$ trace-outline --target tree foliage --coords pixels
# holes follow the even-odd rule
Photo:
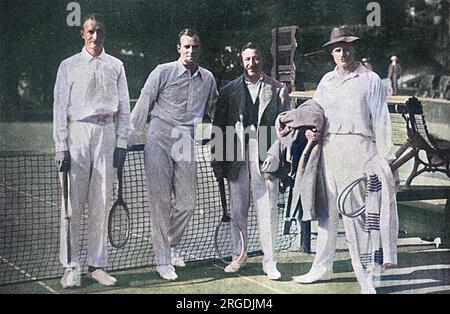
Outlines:
[[[434,43],[437,35],[435,27],[424,18],[419,19],[413,26],[408,19],[407,10],[408,2],[403,0],[379,0],[382,9],[381,27],[367,27],[366,22],[368,0],[337,1],[331,0],[195,0],[187,1],[165,0],[79,0],[83,15],[92,12],[102,13],[106,21],[107,35],[105,47],[107,52],[122,59],[126,68],[131,98],[137,98],[147,76],[157,64],[174,60],[178,57],[176,46],[180,29],[190,27],[196,29],[201,35],[202,49],[201,64],[223,79],[231,79],[241,73],[238,52],[243,43],[250,40],[257,41],[263,47],[265,60],[265,71],[271,73],[271,30],[276,27],[295,25],[299,26],[297,58],[298,78],[300,88],[306,82],[315,82],[332,67],[329,57],[324,54],[309,58],[301,57],[306,53],[319,50],[328,37],[333,26],[350,25],[361,38],[358,57],[369,57],[376,70],[383,76],[386,71],[389,56],[394,53],[400,56],[402,63],[415,64],[432,59]],[[65,58],[79,51],[83,44],[77,27],[69,27],[65,21],[69,13],[65,8],[70,1],[56,0],[37,1],[33,0],[0,0],[1,52],[2,62],[0,66],[0,97],[8,97],[9,101],[17,100],[17,89],[18,79],[23,71],[29,74],[34,97],[33,107],[51,112],[52,91],[58,65]],[[423,0],[417,0],[417,9],[423,4]],[[5,101],[0,103],[3,114]]]

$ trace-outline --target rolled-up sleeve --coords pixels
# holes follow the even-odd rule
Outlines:
[[[68,83],[66,69],[64,61],[58,68],[56,80],[54,88],[53,118],[53,137],[55,145],[55,151],[57,152],[64,151],[68,150],[67,138],[68,140],[68,115],[69,95],[70,87]]]

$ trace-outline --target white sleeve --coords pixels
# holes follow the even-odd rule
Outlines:
[[[146,125],[148,116],[151,112],[157,99],[159,92],[161,77],[161,72],[158,65],[156,69],[151,72],[143,88],[142,88],[140,96],[136,104],[131,113],[130,118],[130,144],[132,145],[138,143],[142,135],[145,130]]]
[[[54,88],[53,116],[53,137],[55,145],[55,152],[68,151],[67,138],[68,140],[68,116],[67,116],[69,101],[69,91],[70,89],[67,82],[67,76],[65,63],[63,61],[58,68],[56,80]]]
[[[381,80],[377,77],[371,85],[371,89],[369,93],[369,105],[371,112],[372,131],[375,137],[378,153],[385,158],[390,158],[390,153],[393,147],[391,135],[391,124],[386,97],[385,89],[383,87]]]
[[[119,103],[117,117],[118,117],[117,130],[117,136],[118,134],[117,142],[117,146],[123,148],[127,147],[130,119],[130,107],[129,94],[126,76],[125,71],[122,64],[121,71],[119,77],[118,83]]]

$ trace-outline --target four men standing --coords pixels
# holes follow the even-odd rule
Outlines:
[[[190,28],[180,32],[177,48],[180,58],[176,61],[159,65],[150,73],[131,116],[127,83],[124,69],[121,61],[104,52],[104,26],[97,14],[91,14],[84,21],[81,34],[85,44],[81,52],[63,61],[58,69],[54,97],[54,137],[56,152],[55,160],[60,164],[70,162],[70,209],[72,213],[71,240],[72,263],[66,264],[66,239],[62,228],[60,260],[67,269],[61,281],[63,288],[80,285],[76,279],[79,262],[79,226],[84,205],[88,201],[88,275],[103,285],[114,285],[117,280],[102,269],[107,265],[106,226],[114,176],[113,168],[124,164],[127,142],[134,144],[144,131],[149,117],[150,122],[145,149],[145,158],[153,247],[158,273],[166,280],[178,279],[174,266],[184,267],[184,262],[176,249],[196,207],[196,162],[194,138],[195,129],[205,112],[211,112],[214,125],[220,128],[223,138],[227,139],[227,132],[236,132],[238,141],[223,142],[224,155],[215,155],[212,164],[216,178],[227,178],[230,192],[231,215],[247,236],[248,213],[251,194],[257,214],[263,258],[263,270],[271,280],[280,279],[281,275],[276,266],[274,250],[277,232],[277,210],[279,149],[274,128],[276,118],[280,113],[289,109],[289,95],[286,87],[263,73],[261,52],[253,42],[246,43],[240,52],[244,74],[222,88],[219,99],[213,74],[197,64],[200,48],[200,37]],[[377,75],[354,62],[354,50],[352,44],[357,38],[346,33],[344,29],[335,29],[325,47],[332,55],[338,67],[323,78],[314,97],[325,108],[329,121],[329,127],[324,139],[324,155],[329,197],[328,215],[320,221],[317,257],[310,272],[294,279],[301,283],[310,283],[323,278],[330,272],[336,242],[337,222],[336,197],[357,165],[361,169],[374,153],[385,155],[390,136],[388,115],[380,80]],[[344,219],[353,265],[363,292],[374,292],[372,281],[358,262],[357,244],[364,232],[361,221]],[[234,260],[225,268],[225,272],[237,272],[246,262]],[[341,162],[354,150],[362,152],[344,167]],[[310,132],[307,137],[316,140],[321,136]],[[176,198],[172,207],[172,192]]]

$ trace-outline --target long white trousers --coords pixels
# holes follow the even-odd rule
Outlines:
[[[116,144],[115,127],[114,123],[101,126],[94,124],[79,122],[71,122],[68,127],[69,133],[68,144],[71,160],[71,168],[69,174],[69,211],[72,215],[71,220],[71,254],[72,260],[71,265],[67,265],[67,256],[66,229],[61,227],[60,238],[60,261],[65,267],[77,265],[81,262],[79,257],[81,243],[80,230],[81,216],[87,201],[88,208],[87,231],[86,237],[87,245],[87,264],[96,267],[105,267],[107,263],[107,218],[111,205],[114,178],[113,155]],[[64,226],[64,213],[62,210],[61,221],[61,226]]]
[[[153,119],[150,124],[145,152],[145,163],[147,179],[148,197],[150,213],[153,247],[156,265],[167,265],[171,263],[170,248],[175,246],[179,243],[196,207],[196,188],[197,184],[196,169],[196,162],[194,156],[195,147],[194,142],[188,131],[181,138],[171,138],[173,127],[157,119]],[[175,197],[175,203],[172,207],[172,191]]]
[[[266,179],[262,177],[259,168],[259,163],[257,153],[257,142],[254,138],[250,138],[246,156],[252,156],[252,158],[246,158],[246,162],[240,167],[237,179],[232,181],[228,181],[230,196],[230,211],[233,219],[243,231],[245,237],[249,237],[247,229],[248,223],[248,214],[250,203],[250,191],[252,192],[253,202],[256,211],[259,230],[260,242],[261,248],[264,254],[263,260],[263,264],[277,263],[274,255],[277,234],[278,218],[277,206],[278,194],[278,179]],[[234,240],[234,254],[239,255],[240,248],[238,246],[238,242]],[[234,238],[237,239],[237,234]]]
[[[369,138],[354,134],[332,134],[324,139],[323,152],[323,158],[324,162],[328,205],[328,213],[319,219],[319,225],[316,254],[313,264],[312,269],[331,269],[336,246],[339,216],[337,205],[337,199],[339,195],[346,186],[355,180],[363,176],[365,164],[372,156],[376,154],[376,144]],[[346,235],[346,239],[350,254],[353,268],[357,279],[362,288],[365,288],[372,285],[371,273],[365,270],[361,264],[360,257],[359,247],[366,247],[369,240],[368,233],[364,231],[365,221],[364,214],[356,218],[350,218],[343,216],[343,221]],[[362,203],[364,196],[364,189],[359,190],[355,189],[350,201],[355,206]]]

